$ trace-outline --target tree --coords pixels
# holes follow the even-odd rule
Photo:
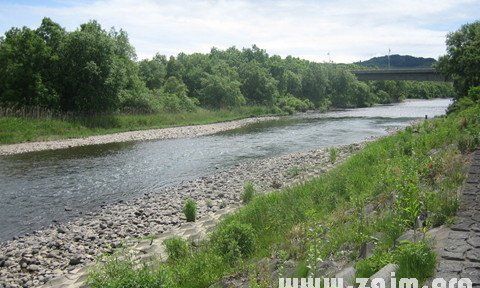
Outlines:
[[[209,107],[218,108],[226,108],[238,106],[243,105],[246,103],[245,99],[240,90],[241,83],[237,81],[224,76],[207,74],[202,80],[202,87],[199,93],[200,97],[201,104]]]
[[[37,31],[24,27],[21,29],[13,28],[6,32],[5,38],[0,41],[0,102],[10,105],[31,106],[41,106],[51,108],[56,108],[58,103],[58,95],[51,77],[52,67],[51,62],[55,60],[52,49]]]
[[[328,97],[327,91],[329,83],[327,76],[327,72],[324,67],[314,63],[310,63],[303,73],[302,82],[302,96],[308,99],[313,102],[317,106],[324,102]]]
[[[466,96],[470,87],[480,85],[480,20],[473,23],[464,25],[460,29],[455,32],[448,34],[446,42],[447,48],[447,54],[439,59],[438,68],[444,73],[451,77],[454,82],[454,86],[458,93],[459,98],[460,97]]]
[[[118,48],[116,39],[104,31],[96,21],[92,21],[81,25],[80,29],[70,33],[66,36],[62,47],[61,60],[61,64],[63,75],[61,93],[61,108],[66,111],[93,112],[103,112],[114,111],[119,105],[119,94],[126,86],[126,79],[130,69],[124,65],[129,62],[128,56],[124,50]]]
[[[140,77],[145,81],[146,85],[149,89],[159,89],[164,84],[167,73],[167,61],[165,56],[157,54],[150,60],[143,60],[139,62],[139,69]]]
[[[296,74],[293,72],[289,70],[288,70],[284,73],[281,84],[282,93],[283,92],[288,94],[292,94],[294,96],[301,96],[302,88],[302,81],[300,75]]]
[[[258,104],[270,105],[274,103],[275,99],[278,95],[277,85],[277,81],[269,74],[267,69],[263,67],[256,61],[252,61],[244,64],[240,69],[239,75],[240,75],[242,85],[241,86],[241,90],[243,95],[253,103]]]

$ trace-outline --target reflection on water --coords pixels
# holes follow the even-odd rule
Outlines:
[[[103,204],[129,199],[147,193],[157,192],[161,188],[212,173],[217,169],[225,169],[239,162],[317,148],[358,142],[368,137],[385,135],[388,128],[406,126],[412,119],[443,114],[450,100],[408,101],[394,105],[324,113],[309,113],[301,117],[295,116],[276,121],[259,123],[246,127],[210,136],[187,139],[178,139],[88,146],[52,151],[37,152],[20,155],[0,157],[0,220],[0,240],[5,240],[17,235],[47,226],[54,220],[65,221],[88,211],[93,211]]]

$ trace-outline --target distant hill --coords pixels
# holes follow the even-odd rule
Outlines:
[[[396,54],[394,55],[390,55],[390,68],[425,68],[430,67],[437,61],[433,58],[416,57],[408,55],[400,55]],[[362,66],[367,67],[388,68],[388,56],[382,56],[380,57],[375,57],[365,61],[361,61],[353,63]]]

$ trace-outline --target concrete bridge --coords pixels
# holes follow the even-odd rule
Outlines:
[[[434,81],[445,82],[449,80],[434,68],[417,68],[415,69],[388,69],[366,70],[355,70],[351,72],[354,73],[358,80],[362,81],[381,80],[392,80],[403,81],[407,80],[418,81]]]

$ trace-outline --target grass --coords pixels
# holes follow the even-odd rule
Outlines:
[[[252,287],[269,287],[279,279],[271,279],[271,271],[265,271],[256,266],[260,259],[278,258],[282,261],[291,260],[298,263],[297,271],[301,274],[320,277],[323,272],[316,269],[318,263],[325,259],[357,261],[362,247],[372,241],[375,245],[374,255],[392,255],[392,261],[405,263],[414,258],[413,265],[404,268],[410,271],[421,271],[413,276],[422,279],[428,277],[429,269],[418,269],[417,265],[431,264],[431,258],[426,262],[417,261],[416,255],[430,255],[425,247],[410,246],[404,249],[396,240],[405,230],[415,228],[419,214],[427,215],[426,224],[428,228],[446,223],[454,216],[458,207],[457,192],[465,177],[465,154],[478,144],[478,137],[480,130],[480,105],[456,114],[428,121],[368,144],[365,148],[332,170],[308,182],[286,189],[255,197],[245,206],[222,221],[209,239],[196,248],[191,257],[177,263],[162,263],[150,268],[153,274],[163,270],[162,275],[174,275],[160,283],[168,283],[168,287],[207,287],[226,275],[247,273]],[[232,232],[226,233],[231,224],[242,225],[244,233],[252,236],[255,240],[254,250],[242,255],[241,260],[233,262],[228,260],[229,249],[215,249],[218,239],[227,239]],[[93,287],[123,287],[115,284],[118,277],[114,265],[129,266],[114,259],[90,276],[89,284]],[[375,259],[370,259],[364,274],[374,273],[381,267]],[[139,283],[150,277],[127,271],[133,277],[139,277]],[[232,243],[233,252],[240,248],[234,245],[236,241],[223,241],[227,248]],[[467,145],[461,141],[466,138],[476,141]]]
[[[256,106],[245,107],[229,110],[211,110],[199,109],[193,112],[171,113],[162,113],[143,115],[120,115],[80,117],[68,117],[64,119],[50,118],[37,119],[16,117],[0,117],[0,144],[8,144],[25,142],[55,140],[69,138],[75,138],[129,131],[163,128],[179,126],[209,124],[211,123],[235,120],[251,117],[271,114],[273,110],[266,107]]]

